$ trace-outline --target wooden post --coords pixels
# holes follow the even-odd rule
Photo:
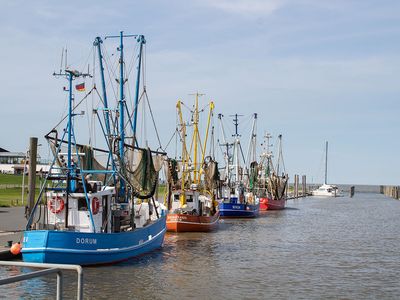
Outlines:
[[[29,155],[29,163],[28,184],[28,204],[27,213],[26,215],[28,219],[30,215],[34,206],[35,199],[36,177],[37,152],[38,137],[32,137],[30,138]]]
[[[290,187],[289,181],[289,177],[287,173],[286,172],[286,177],[288,181],[287,182],[287,187],[285,191],[285,196],[287,200],[288,198],[288,191]]]
[[[351,199],[354,195],[355,191],[355,187],[353,186],[351,186],[350,191],[350,197]]]
[[[299,175],[295,175],[294,181],[295,183],[294,192],[295,190],[295,198],[298,198],[299,194]]]
[[[306,175],[302,175],[302,196],[305,197],[307,196],[307,192],[306,181]]]

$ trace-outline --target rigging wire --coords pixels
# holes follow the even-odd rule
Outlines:
[[[154,117],[151,106],[150,107],[150,102],[148,98],[147,92],[145,89],[145,93],[149,110],[152,120],[156,134],[158,142],[159,142],[159,149],[163,150],[160,138],[156,125]]]
[[[78,108],[81,103],[90,95],[95,88],[93,87],[81,100],[81,101],[72,108],[72,112],[74,112],[76,108]],[[66,115],[53,127],[54,129],[58,127],[68,116],[68,114]]]

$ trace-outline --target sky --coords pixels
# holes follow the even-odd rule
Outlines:
[[[82,64],[82,57],[87,57],[96,36],[117,35],[122,30],[126,33],[144,34],[146,38],[146,85],[163,145],[167,143],[176,126],[175,105],[178,98],[188,103],[194,100],[188,94],[198,91],[207,94],[202,97],[203,104],[213,99],[216,112],[224,114],[226,123],[231,125],[229,115],[237,113],[244,115],[243,139],[249,129],[249,115],[258,113],[257,129],[260,144],[264,132],[268,131],[276,138],[279,134],[283,134],[283,150],[286,170],[292,178],[294,174],[306,175],[309,183],[323,181],[323,162],[325,141],[329,141],[328,182],[341,184],[400,184],[399,134],[400,128],[400,1],[344,0],[329,1],[319,0],[263,0],[79,1],[0,1],[0,67],[0,146],[10,151],[26,151],[31,136],[39,136],[40,152],[45,157],[49,152],[43,137],[62,116],[65,108],[65,93],[61,90],[65,82],[52,76],[53,71],[59,70],[61,51],[67,46],[70,64]]]

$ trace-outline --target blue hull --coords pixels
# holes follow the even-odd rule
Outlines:
[[[27,262],[50,263],[73,264],[84,265],[107,264],[125,260],[154,250],[162,246],[166,230],[166,216],[162,216],[159,220],[147,227],[128,232],[114,233],[87,233],[68,231],[57,231],[43,230],[25,231],[22,251],[23,261]]]
[[[259,204],[255,205],[246,204],[226,203],[220,203],[219,206],[220,215],[221,217],[240,218],[254,218],[258,216],[259,212]]]

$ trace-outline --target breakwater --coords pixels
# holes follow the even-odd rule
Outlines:
[[[385,195],[386,196],[396,199],[400,200],[400,186],[380,186],[380,193]]]

